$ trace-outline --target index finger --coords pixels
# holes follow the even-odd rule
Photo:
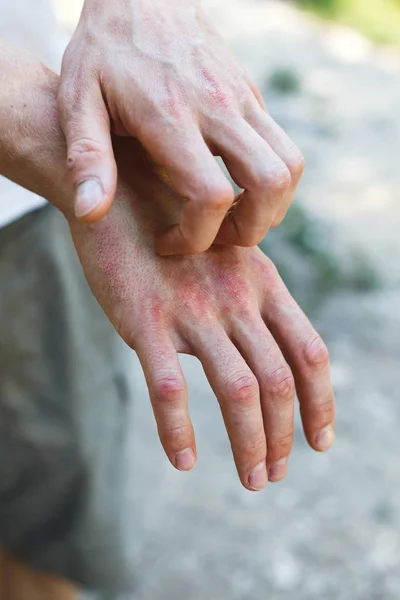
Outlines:
[[[176,130],[172,127],[169,132],[160,124],[152,123],[151,125],[142,127],[139,137],[141,142],[156,163],[162,168],[164,181],[184,199],[180,220],[169,229],[158,239],[156,249],[159,254],[164,255],[201,253],[209,248],[213,243],[223,220],[234,200],[234,190],[206,144],[199,130],[183,124]]]

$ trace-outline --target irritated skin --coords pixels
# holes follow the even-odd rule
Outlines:
[[[304,162],[299,150],[267,113],[257,90],[234,58],[202,10],[199,0],[86,0],[80,23],[64,57],[59,98],[60,120],[67,139],[69,168],[76,195],[77,214],[84,220],[93,221],[104,215],[112,201],[116,183],[116,170],[110,136],[110,124],[115,134],[136,137],[163,172],[170,185],[184,199],[169,230],[159,237],[157,248],[161,254],[201,252],[209,248],[217,236],[220,241],[241,246],[252,246],[260,242],[268,230],[282,220],[293,198],[303,170]],[[233,188],[214,159],[213,154],[221,156],[236,183],[245,190],[234,210],[225,218],[234,200]],[[86,181],[97,182],[99,193]]]
[[[328,356],[325,346],[286,289],[273,264],[258,249],[216,246],[201,255],[181,257],[159,257],[155,251],[155,240],[158,233],[175,221],[181,200],[157,175],[158,171],[138,142],[126,138],[115,141],[115,150],[119,173],[118,192],[110,213],[98,223],[90,224],[77,220],[68,208],[72,194],[65,168],[66,148],[56,118],[57,78],[32,59],[0,46],[0,166],[3,174],[45,196],[63,212],[68,220],[73,240],[92,291],[122,338],[137,352],[145,373],[161,441],[172,464],[183,471],[193,468],[196,457],[195,439],[188,411],[187,388],[178,360],[178,353],[189,353],[199,358],[220,404],[241,482],[248,489],[262,489],[267,482],[267,468],[272,482],[286,476],[288,458],[292,445],[295,384],[299,396],[305,433],[310,445],[317,450],[326,450],[333,443],[334,399],[330,381]],[[24,130],[23,142],[17,134]],[[14,84],[7,84],[13,74]]]

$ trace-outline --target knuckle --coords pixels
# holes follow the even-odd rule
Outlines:
[[[328,367],[329,363],[329,353],[327,348],[325,344],[319,335],[316,335],[304,345],[304,359],[307,365],[313,369],[322,370]]]
[[[234,200],[234,191],[231,185],[227,182],[217,182],[208,185],[204,192],[204,196],[203,200],[206,205],[208,210],[212,209],[213,212],[219,213],[227,210],[232,204]],[[202,187],[204,190],[204,183]]]
[[[277,218],[276,218],[271,227],[273,229],[274,229],[280,226],[284,220],[286,215],[286,212],[285,215],[282,215]]]
[[[92,159],[96,159],[102,157],[103,151],[101,144],[96,140],[89,138],[81,138],[81,139],[74,141],[70,146],[68,150],[67,163],[69,169],[74,170],[85,160],[89,157]]]
[[[259,393],[259,388],[257,380],[252,376],[248,374],[237,374],[232,380],[228,386],[228,392],[231,399],[243,406],[252,406]]]
[[[335,401],[332,394],[329,394],[324,400],[317,405],[317,409],[318,413],[324,422],[324,425],[330,425],[332,422],[332,415],[335,411]]]
[[[164,443],[172,444],[175,451],[179,451],[181,449],[185,449],[189,445],[187,440],[191,438],[191,427],[188,425],[180,425],[172,426],[165,427],[160,433],[160,437]]]
[[[237,284],[234,280],[232,283],[232,292],[234,293],[237,300],[237,306],[235,309],[238,318],[241,323],[247,323],[251,322],[254,318],[254,311],[255,311],[253,302],[248,296],[248,292],[241,289],[241,281]]]
[[[289,433],[278,438],[274,443],[276,447],[282,455],[282,456],[286,456],[289,454],[293,444],[293,441],[294,431],[292,427]]]
[[[306,412],[302,406],[301,411],[303,415],[307,417],[313,429],[320,431],[322,429],[333,422],[335,414],[335,404],[333,396],[331,394],[322,401],[309,408]]]
[[[287,208],[284,213],[279,214],[275,219],[271,227],[274,228],[279,226],[280,225],[281,225],[285,218],[289,209],[290,208]]]
[[[287,191],[290,185],[292,180],[292,176],[289,170],[285,165],[281,167],[277,167],[271,172],[265,172],[260,182],[264,189],[266,188],[275,195],[278,196],[284,195]]]
[[[335,405],[334,400],[332,395],[330,395],[319,404],[318,405],[318,413],[323,424],[322,426],[328,425],[332,423],[332,416],[335,410]]]
[[[303,155],[297,147],[292,150],[292,154],[290,158],[287,162],[287,165],[293,179],[298,180],[300,179],[304,171],[305,167],[305,159]]]
[[[261,460],[265,459],[267,452],[267,447],[266,442],[265,435],[260,436],[262,435],[251,438],[245,440],[241,449],[241,461],[245,467],[246,466],[255,462],[258,464]]]
[[[293,398],[295,391],[295,383],[293,375],[289,367],[287,366],[282,366],[275,370],[273,373],[266,377],[265,385],[268,387],[269,394],[277,398],[285,400],[290,400]]]
[[[186,391],[186,385],[182,378],[177,375],[175,376],[170,376],[161,378],[155,381],[152,386],[152,390],[155,398],[158,402],[165,404],[176,403]]]

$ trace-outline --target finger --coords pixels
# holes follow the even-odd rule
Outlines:
[[[196,448],[193,428],[188,411],[188,398],[187,387],[174,345],[168,334],[159,332],[152,340],[147,334],[135,347],[144,372],[157,425],[160,441],[171,463],[179,470],[188,471],[194,468],[196,461]]]
[[[268,111],[265,101],[261,92],[259,88],[256,84],[251,78],[247,76],[246,78],[249,86],[256,100],[262,109],[266,112]]]
[[[71,88],[66,84],[61,84],[58,99],[60,123],[66,137],[67,149],[67,165],[71,176],[75,194],[74,201],[74,208],[76,216],[82,221],[91,222],[99,220],[109,211],[115,195],[117,183],[117,171],[111,139],[109,116],[98,84],[94,82],[91,86],[80,89],[75,85]]]
[[[253,246],[261,242],[272,225],[285,197],[291,183],[289,171],[286,166],[266,142],[249,125],[246,121],[240,118],[228,128],[217,129],[210,140],[211,144],[217,148],[223,159],[233,179],[244,191],[239,200],[223,223],[218,236],[218,242],[243,246]]]
[[[323,342],[305,315],[290,295],[276,271],[272,283],[270,273],[266,278],[268,282],[268,291],[265,295],[263,313],[266,322],[272,334],[278,343],[295,377],[297,392],[299,399],[304,430],[308,441],[312,448],[318,451],[326,451],[333,445],[335,438],[334,430],[335,420],[335,400],[331,382],[328,350]]]
[[[261,400],[267,444],[267,457],[268,477],[270,481],[280,481],[286,476],[288,468],[288,459],[293,445],[294,417],[294,381],[292,373],[278,346],[260,317],[259,321],[253,321],[249,319],[235,323],[233,336],[236,344],[244,358],[259,382]]]
[[[212,245],[222,222],[234,199],[234,191],[197,129],[190,131],[183,126],[179,129],[169,132],[160,124],[154,123],[150,126],[142,127],[139,134],[140,140],[155,161],[164,171],[164,179],[185,201],[179,223],[173,226],[157,240],[157,252],[162,255],[181,254],[193,254],[205,251]]]
[[[247,121],[260,136],[266,141],[287,167],[291,176],[291,182],[287,193],[275,216],[273,227],[279,225],[285,216],[292,203],[305,168],[305,163],[304,158],[300,151],[297,147],[283,130],[262,107],[256,105],[247,115]]]
[[[209,330],[203,327],[199,332],[192,332],[189,342],[195,353],[202,363],[207,377],[219,401],[225,424],[230,441],[238,473],[242,483],[247,489],[255,491],[263,489],[267,483],[266,458],[267,449],[260,400],[260,394],[257,380],[236,348],[223,330],[215,326]]]

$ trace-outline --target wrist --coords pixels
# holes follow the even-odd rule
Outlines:
[[[65,162],[66,151],[64,138],[58,122],[57,105],[58,77],[46,68],[41,63],[24,52],[0,45],[0,164],[1,174],[33,192],[45,198],[67,215],[71,197],[71,192],[66,175]]]

